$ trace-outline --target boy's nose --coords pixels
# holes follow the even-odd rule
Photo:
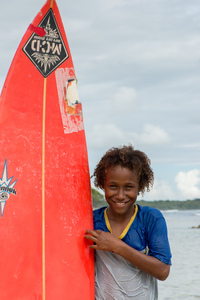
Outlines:
[[[125,194],[123,189],[119,188],[121,189],[118,190],[117,197],[119,200],[123,200],[125,198]]]

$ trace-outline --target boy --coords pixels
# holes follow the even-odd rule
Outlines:
[[[171,254],[167,234],[167,229],[165,220],[160,211],[154,208],[140,206],[135,204],[137,197],[140,192],[144,194],[145,190],[149,191],[154,181],[154,177],[153,172],[150,166],[150,161],[146,154],[138,150],[134,150],[133,146],[124,146],[121,148],[111,148],[101,159],[94,172],[95,180],[95,186],[104,190],[108,207],[101,208],[94,211],[94,230],[87,230],[85,238],[95,242],[90,247],[95,249],[96,263],[95,290],[95,300],[127,300],[131,299],[136,300],[158,300],[157,283],[157,279],[164,280],[168,277],[171,263]]]

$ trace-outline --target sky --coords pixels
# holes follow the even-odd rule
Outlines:
[[[77,1],[57,0],[58,5],[68,40],[78,81],[79,96],[82,103],[90,169],[91,175],[101,157],[109,148],[132,144],[135,148],[145,152],[151,160],[155,178],[155,184],[151,192],[145,194],[143,198],[147,200],[183,200],[200,198],[200,49],[200,0],[194,0],[93,0]],[[27,28],[45,2],[41,0],[0,0],[1,7],[0,14],[0,90],[1,90],[14,54]]]

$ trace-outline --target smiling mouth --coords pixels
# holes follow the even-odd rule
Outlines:
[[[131,201],[122,202],[119,202],[113,201],[117,206],[124,206],[129,202]]]

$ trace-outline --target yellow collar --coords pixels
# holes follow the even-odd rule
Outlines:
[[[138,210],[138,206],[136,204],[135,207],[135,211],[129,222],[126,227],[123,231],[119,237],[119,239],[123,239],[127,233],[136,216]],[[107,214],[108,206],[104,211],[104,216],[106,224],[107,227],[110,232],[111,234],[112,232],[112,231],[109,220]]]

